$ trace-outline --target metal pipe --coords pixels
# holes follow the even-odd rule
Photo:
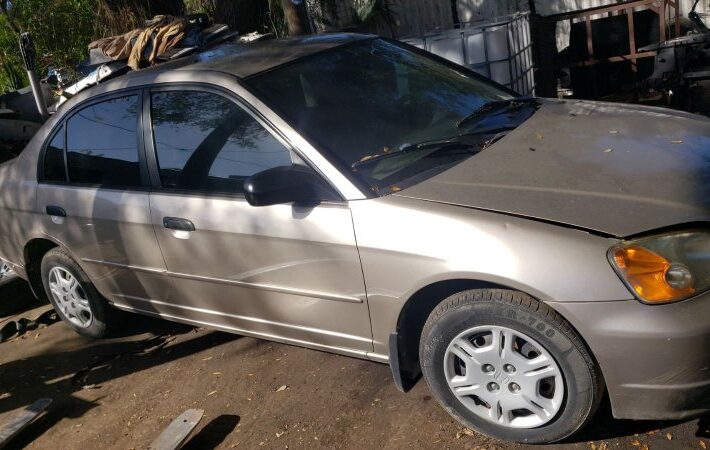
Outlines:
[[[42,118],[46,120],[49,116],[43,92],[38,77],[36,73],[35,56],[36,55],[33,43],[30,34],[27,32],[22,32],[19,41],[20,48],[36,104],[39,113]]]

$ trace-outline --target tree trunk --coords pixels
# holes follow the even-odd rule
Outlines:
[[[298,5],[294,4],[292,0],[281,0],[282,7],[290,35],[293,36],[302,35],[311,33],[310,27],[306,10],[306,1],[304,0]]]

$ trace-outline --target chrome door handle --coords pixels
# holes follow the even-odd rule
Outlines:
[[[196,230],[194,224],[189,220],[181,218],[169,217],[164,217],[163,220],[163,226],[168,229],[179,231],[183,231],[192,232]]]

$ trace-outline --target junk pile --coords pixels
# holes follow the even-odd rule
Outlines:
[[[143,61],[153,64],[157,58],[178,45],[183,40],[189,22],[184,18],[160,15],[145,23],[146,27],[133,30],[122,35],[100,39],[89,44],[89,50],[96,56],[96,49],[100,54],[99,59],[105,56],[110,60],[128,60],[127,65],[134,70],[140,69]]]
[[[205,13],[180,17],[168,16],[157,16],[146,22],[144,27],[132,30],[122,35],[105,38],[92,42],[89,46],[89,59],[79,65],[78,70],[84,77],[74,84],[58,84],[59,100],[49,111],[53,112],[70,98],[85,89],[101,82],[124,74],[128,72],[175,59],[209,49],[215,46],[238,37],[240,33],[230,31],[228,26],[223,24],[213,24]]]
[[[696,1],[689,16],[693,29],[687,35],[649,46],[640,49],[640,51],[653,51],[657,53],[655,57],[653,73],[639,85],[640,89],[647,91],[663,92],[669,104],[693,112],[710,113],[710,31],[696,11],[699,0]]]
[[[555,55],[542,54],[541,71],[557,70],[556,77],[546,76],[545,80],[559,79],[558,94],[577,98],[646,103],[710,115],[710,29],[696,10],[701,0],[695,0],[687,16],[683,16],[679,2],[670,0],[627,0],[601,6],[542,17],[544,21],[553,25],[568,23],[570,28],[569,46]],[[545,85],[541,92],[555,91]]]
[[[76,68],[78,80],[67,77],[62,71],[52,70],[40,83],[35,72],[35,54],[29,35],[23,34],[20,43],[29,77],[32,86],[0,96],[0,164],[18,155],[50,114],[54,113],[68,100],[85,89],[129,72],[208,50],[227,42],[242,44],[268,38],[272,35],[251,34],[240,36],[238,32],[230,31],[228,26],[223,24],[213,24],[206,14],[195,14],[180,17],[164,15],[157,16],[147,21],[143,27],[132,30],[122,35],[104,38],[93,42],[89,45],[89,59],[80,63]]]

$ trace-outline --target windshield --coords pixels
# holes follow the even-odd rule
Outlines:
[[[511,94],[466,72],[392,42],[381,39],[370,39],[349,44],[316,54],[250,78],[246,81],[260,97],[322,151],[325,156],[359,186],[372,195],[385,195],[432,176],[477,153],[473,149],[479,142],[482,148],[502,130],[510,130],[528,117],[532,112],[521,115],[517,109],[503,114],[497,109],[488,116],[472,120],[466,119],[485,104],[513,99]],[[446,149],[433,149],[431,143],[439,140],[447,143]],[[449,142],[464,135],[468,137],[460,145],[452,146]],[[424,151],[410,151],[422,142]]]

